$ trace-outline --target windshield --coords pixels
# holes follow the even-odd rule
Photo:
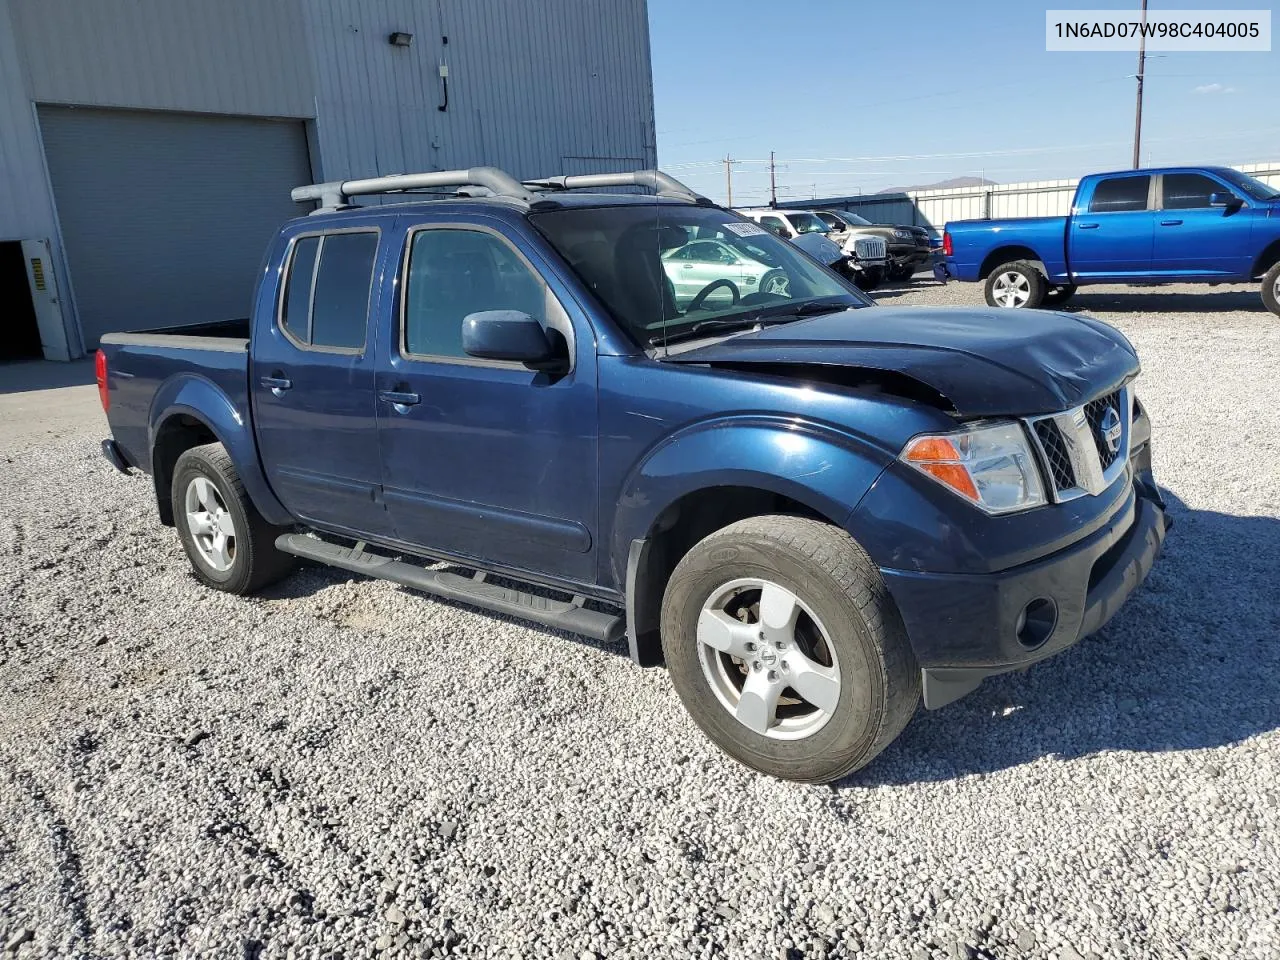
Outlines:
[[[850,225],[860,225],[867,226],[872,225],[870,221],[857,214],[846,211],[837,211],[838,216]]]
[[[827,233],[831,228],[814,214],[806,211],[788,213],[789,218],[798,233]]]
[[[1240,189],[1253,199],[1264,201],[1280,198],[1280,191],[1255,178],[1231,169],[1222,169],[1216,171],[1221,177]]]
[[[813,310],[869,306],[872,302],[844,280],[812,261],[789,242],[778,239],[760,226],[719,208],[679,204],[631,204],[589,208],[573,208],[533,213],[529,218],[619,323],[642,345],[693,334],[699,329],[745,328],[759,322],[779,322]]]

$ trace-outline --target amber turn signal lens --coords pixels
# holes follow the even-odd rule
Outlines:
[[[978,490],[967,468],[962,462],[961,453],[950,439],[943,437],[922,437],[912,442],[903,454],[905,459],[962,495],[977,502],[980,498]]]

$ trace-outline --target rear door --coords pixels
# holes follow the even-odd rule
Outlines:
[[[1154,220],[1151,198],[1153,178],[1148,174],[1123,174],[1101,178],[1097,181],[1084,209],[1074,211],[1068,228],[1068,256],[1072,273],[1079,277],[1097,280],[1134,278],[1148,274],[1152,267]]]
[[[251,388],[260,455],[268,478],[279,499],[292,514],[311,523],[356,534],[389,535],[392,529],[380,495],[381,470],[374,398],[375,354],[369,321],[372,304],[380,294],[379,257],[381,231],[372,221],[332,230],[300,233],[290,238],[280,290],[273,304],[260,302],[258,309],[272,311],[270,323],[259,323],[251,343]]]
[[[1160,208],[1155,219],[1154,269],[1157,273],[1189,277],[1246,276],[1252,264],[1250,237],[1252,226],[1251,208],[1232,189],[1212,177],[1201,173],[1165,173],[1161,178]],[[1210,198],[1214,193],[1236,197],[1241,203],[1231,206],[1210,206]]]
[[[567,311],[577,309],[565,288],[550,276],[540,254],[506,222],[476,214],[442,214],[402,218],[406,254],[400,267],[401,287],[392,336],[379,348],[382,355],[377,380],[384,495],[398,539],[431,551],[583,583],[594,583],[597,515],[597,403],[594,338],[579,314],[580,337]],[[508,309],[528,313],[566,338],[574,364],[568,373],[538,373],[518,363],[473,358],[462,350],[462,319],[474,312]]]

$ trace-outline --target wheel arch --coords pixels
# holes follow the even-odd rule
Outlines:
[[[638,664],[651,665],[661,662],[658,632],[662,600],[671,572],[691,546],[714,531],[751,516],[781,513],[809,516],[845,530],[857,506],[893,457],[871,444],[789,422],[785,431],[778,423],[756,422],[749,425],[710,424],[659,447],[631,473],[620,494],[610,547],[614,581],[625,586],[630,652]]]
[[[986,280],[997,267],[1005,263],[1022,260],[1035,264],[1047,279],[1048,275],[1046,266],[1039,254],[1032,248],[1022,245],[1006,245],[997,248],[986,255],[982,262],[978,276],[978,280]]]
[[[1257,279],[1278,262],[1280,262],[1280,237],[1271,242],[1259,255],[1255,261],[1250,275],[1251,279]]]
[[[183,452],[194,447],[213,442],[221,443],[227,451],[244,486],[256,509],[270,524],[283,525],[291,522],[291,517],[274,495],[262,471],[254,438],[245,418],[221,389],[204,377],[188,376],[165,382],[153,399],[150,431],[151,471],[161,523],[171,527],[174,523],[171,487],[174,466]]]

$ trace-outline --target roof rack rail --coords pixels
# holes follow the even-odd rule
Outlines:
[[[676,179],[656,169],[644,169],[630,172],[568,175],[522,181],[524,186],[532,188],[565,190],[625,186],[637,186],[650,188],[659,196],[704,203],[710,202]]]
[[[290,193],[294,202],[317,201],[319,206],[316,212],[340,208],[347,205],[347,200],[354,196],[390,193],[437,187],[455,187],[478,186],[486,188],[496,196],[507,197],[528,203],[535,201],[536,197],[531,191],[504,171],[494,167],[474,167],[469,169],[384,176],[357,180],[333,181],[294,188]]]

